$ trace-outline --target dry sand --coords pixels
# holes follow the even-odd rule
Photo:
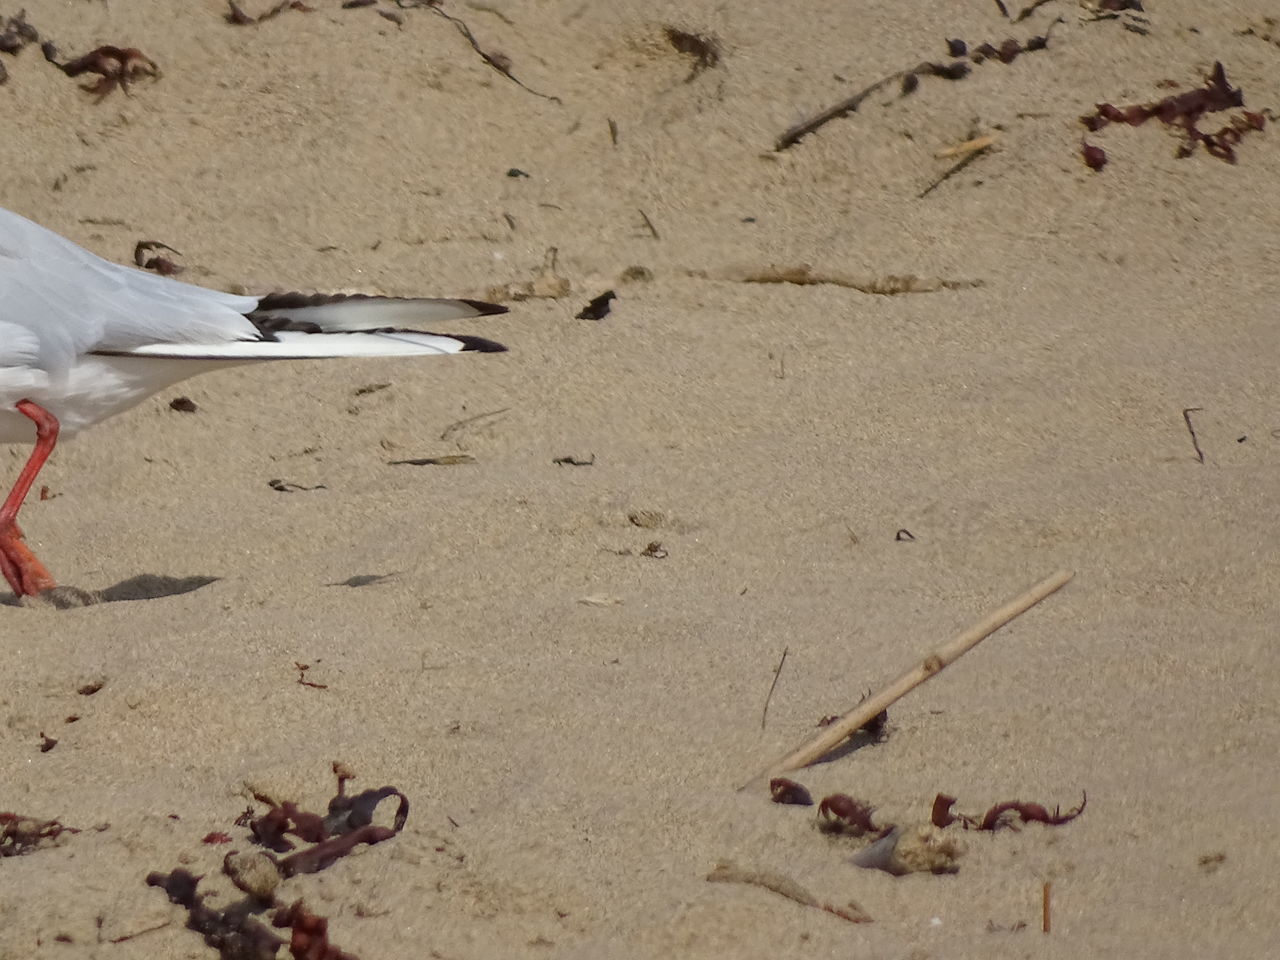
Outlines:
[[[511,346],[504,356],[244,368],[189,382],[61,448],[42,477],[56,495],[23,511],[33,545],[65,583],[128,594],[138,576],[219,578],[189,593],[61,611],[0,605],[0,807],[83,828],[59,846],[0,861],[0,958],[200,958],[214,955],[144,875],[186,864],[224,906],[235,898],[207,832],[248,833],[232,824],[253,788],[322,808],[335,759],[352,765],[362,787],[397,784],[414,804],[404,833],[281,888],[330,918],[333,942],[362,958],[1266,956],[1280,926],[1276,869],[1280,403],[1276,339],[1280,214],[1280,132],[1247,137],[1233,166],[1204,154],[1176,160],[1176,137],[1156,122],[1090,135],[1111,157],[1101,174],[1081,163],[1079,116],[1097,102],[1136,103],[1195,86],[1218,59],[1253,109],[1280,106],[1280,44],[1262,38],[1267,1],[1148,0],[1146,35],[1060,0],[1011,25],[991,3],[446,3],[541,99],[485,65],[454,26],[427,9],[402,10],[404,25],[327,0],[252,27],[227,24],[219,0],[26,0],[30,21],[69,55],[106,43],[139,48],[160,63],[163,76],[97,102],[30,48],[11,58],[0,96],[0,202],[120,262],[145,238],[181,249],[189,280],[229,288],[309,288],[472,296],[537,275],[549,247],[572,290],[466,326]],[[938,790],[969,812],[1010,797],[1089,808],[1074,824],[969,836],[958,874],[895,877],[856,868],[805,812],[736,785],[937,642],[1060,566],[1077,579],[891,711],[889,739],[801,774],[813,793],[854,792],[900,823],[925,817]],[[945,37],[995,41],[1039,35],[1058,16],[1049,47],[952,83],[929,76],[904,100],[893,85],[786,152],[771,151],[784,128],[890,72],[945,55]],[[982,285],[887,297],[836,285],[751,284],[720,278],[800,265],[858,278],[911,274]],[[857,926],[758,888],[704,880],[720,860],[787,874],[824,902],[857,902],[875,921]],[[721,61],[696,75],[663,35],[665,25],[719,38]],[[995,148],[921,199],[949,163],[933,154],[976,133],[997,133]],[[602,322],[573,319],[589,298],[612,287],[620,296]],[[387,461],[462,453],[475,464],[416,467]],[[760,708],[782,650],[790,650],[762,733]],[[1043,882],[1053,882],[1053,931],[1039,932]],[[1197,461],[1181,412],[1191,407],[1204,462]],[[179,393],[199,404],[194,416],[167,407]],[[325,489],[276,493],[272,478]],[[6,479],[27,454],[0,451]]]

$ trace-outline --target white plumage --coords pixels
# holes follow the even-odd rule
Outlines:
[[[428,333],[408,326],[506,312],[506,307],[470,300],[288,294],[240,297],[109,262],[25,218],[0,207],[0,443],[35,442],[37,422],[53,438],[41,441],[11,494],[0,506],[0,570],[18,593],[36,592],[25,572],[35,561],[21,541],[15,513],[59,432],[65,437],[129,408],[158,391],[194,375],[227,366],[278,359],[441,355],[470,350],[492,352],[506,349],[499,343],[467,335]]]

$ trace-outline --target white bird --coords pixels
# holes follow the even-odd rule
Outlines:
[[[112,263],[19,215],[0,208],[0,443],[35,443],[35,447],[0,509],[0,571],[17,595],[34,595],[57,584],[29,549],[16,522],[18,511],[57,441],[130,408],[156,392],[192,376],[225,367],[267,360],[342,357],[391,357],[451,354],[466,350],[496,352],[506,347],[484,338],[406,330],[403,325],[444,321],[507,312],[503,306],[470,300],[288,294],[239,297]]]

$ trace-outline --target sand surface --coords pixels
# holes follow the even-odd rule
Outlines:
[[[144,238],[182,250],[183,279],[232,290],[313,289],[483,297],[539,276],[551,247],[568,291],[463,326],[510,345],[506,355],[241,368],[187,382],[60,448],[22,516],[33,546],[65,583],[134,599],[63,611],[0,603],[0,808],[82,829],[26,856],[0,859],[0,959],[215,957],[146,875],[184,865],[219,908],[241,899],[219,871],[227,849],[254,849],[236,820],[256,792],[323,810],[335,760],[351,765],[357,789],[395,784],[413,805],[403,833],[280,887],[329,919],[332,942],[360,958],[1266,957],[1280,927],[1275,800],[1280,783],[1278,268],[1280,264],[1280,130],[1245,136],[1233,166],[1200,151],[1177,159],[1178,136],[1157,121],[1087,135],[1110,156],[1100,174],[1082,163],[1080,117],[1097,103],[1136,104],[1197,87],[1217,59],[1254,110],[1280,106],[1280,40],[1266,38],[1267,1],[1148,0],[1146,14],[1092,22],[1084,6],[1058,0],[1011,24],[992,3],[446,2],[527,89],[486,65],[455,26],[429,9],[349,9],[327,0],[250,27],[229,24],[218,0],[26,0],[30,22],[67,57],[106,43],[143,50],[163,74],[97,101],[30,48],[0,59],[0,202],[121,263]],[[855,843],[819,834],[812,813],[736,786],[938,643],[1060,567],[1076,580],[890,710],[889,738],[796,775],[818,796],[843,790],[876,805],[881,821],[919,822],[940,790],[970,813],[1012,798],[1088,809],[1071,825],[968,834],[958,874],[895,877],[849,865]],[[1049,47],[899,96],[896,81],[787,151],[772,149],[785,128],[888,74],[946,56],[947,37],[977,43],[1040,36],[1057,16]],[[856,925],[758,887],[705,881],[719,861],[786,875],[828,904],[857,903],[874,921]],[[667,26],[717,40],[720,60],[701,69],[668,42]],[[921,197],[954,162],[935,152],[985,133],[995,146]],[[856,288],[906,274],[949,286],[891,297]],[[750,284],[745,277],[805,267],[840,284]],[[573,316],[606,288],[619,294],[603,321]],[[413,466],[390,461],[462,454],[475,463]],[[761,708],[783,650],[788,652],[762,731]],[[1040,932],[1044,883],[1052,883],[1052,933]],[[6,480],[28,449],[0,448]]]

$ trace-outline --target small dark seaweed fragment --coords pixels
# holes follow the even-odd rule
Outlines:
[[[1057,806],[1051,815],[1045,806],[1037,803],[1028,803],[1015,800],[995,804],[981,817],[951,813],[957,798],[940,792],[934,799],[931,814],[931,821],[936,827],[944,828],[958,821],[966,828],[992,832],[1005,827],[1016,829],[1017,822],[1027,823],[1036,822],[1052,825],[1061,825],[1076,819],[1085,809],[1087,802],[1087,793],[1083,794],[1080,806],[1063,814]]]
[[[593,466],[596,458],[593,452],[589,459],[581,459],[570,455],[554,458],[552,463],[556,465],[583,466]]]
[[[1049,825],[1062,825],[1075,819],[1083,812],[1087,803],[1087,794],[1083,794],[1080,806],[1063,814],[1057,805],[1051,815],[1043,805],[1036,803],[1026,803],[1015,800],[996,804],[987,811],[976,828],[980,830],[994,831],[1003,827],[1017,827],[1014,818],[1006,818],[1005,814],[1012,813],[1024,823],[1037,822]]]
[[[157,250],[165,250],[181,256],[181,252],[159,241],[140,241],[135,245],[134,256],[134,261],[136,265],[144,269],[151,270],[165,276],[172,276],[183,271],[184,268],[165,256],[157,256],[147,257],[147,252]]]
[[[173,903],[183,906],[188,912],[187,928],[201,934],[206,944],[218,950],[220,956],[226,960],[274,960],[284,942],[251,915],[256,906],[251,900],[228,906],[225,910],[217,910],[204,904],[204,895],[198,893],[196,888],[201,878],[180,867],[169,873],[153,872],[146,876],[147,885],[161,888]]]
[[[872,833],[880,833],[882,828],[876,826],[872,819],[875,808],[846,794],[838,793],[823,798],[819,805],[819,828],[831,832],[847,832],[857,836]]]
[[[948,39],[947,44],[948,54],[952,57],[964,57],[967,53],[967,45],[963,39]]]
[[[127,94],[132,83],[143,77],[157,78],[161,75],[158,65],[138,49],[105,45],[64,63],[58,63],[56,48],[50,42],[41,45],[46,59],[69,77],[77,77],[87,73],[96,73],[100,78],[93,83],[82,85],[83,90],[97,95],[98,103],[117,87]]]
[[[668,25],[663,32],[670,46],[678,52],[692,58],[693,62],[690,72],[685,79],[685,83],[690,83],[704,71],[718,65],[721,57],[721,50],[719,42],[716,37],[685,31]]]
[[[298,960],[358,960],[355,956],[331,944],[328,938],[328,919],[311,913],[300,899],[290,906],[279,909],[272,917],[272,924],[277,927],[290,927],[289,949],[292,956]]]
[[[787,778],[779,777],[770,780],[769,786],[771,798],[774,803],[790,805],[812,806],[814,802],[810,793],[804,786],[793,780]]]
[[[41,820],[9,812],[0,812],[0,857],[20,856],[35,851],[42,844],[55,841],[64,833],[80,833],[78,829],[67,827],[56,820]]]
[[[1230,163],[1236,162],[1235,147],[1245,133],[1262,130],[1265,125],[1265,115],[1245,110],[1213,134],[1200,130],[1198,124],[1206,113],[1224,111],[1245,105],[1242,90],[1229,85],[1222,62],[1217,61],[1201,87],[1175,94],[1147,104],[1135,104],[1121,108],[1109,103],[1097,104],[1093,113],[1080,117],[1081,122],[1089,131],[1096,131],[1110,123],[1124,123],[1137,127],[1153,117],[1168,126],[1180,128],[1185,136],[1176,153],[1179,158],[1192,155],[1197,144],[1203,144],[1209,154]]]
[[[607,290],[594,298],[581,310],[575,315],[575,319],[600,320],[610,313],[610,301],[616,299],[616,293],[612,290]]]
[[[1095,171],[1101,171],[1105,166],[1108,160],[1106,153],[1104,149],[1095,145],[1092,145],[1082,140],[1081,143],[1081,153],[1083,160],[1088,167]]]

